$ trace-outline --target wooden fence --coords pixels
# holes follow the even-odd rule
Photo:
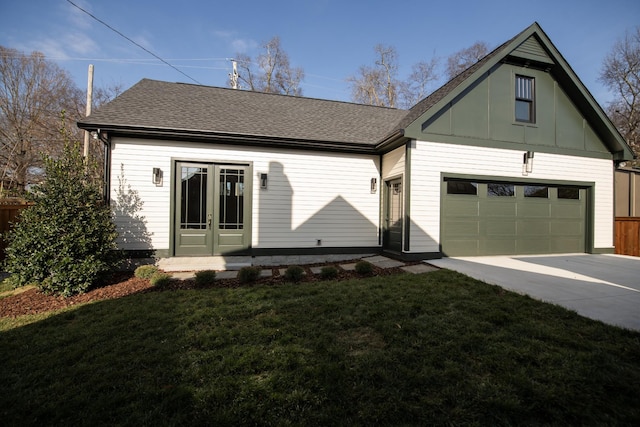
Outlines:
[[[4,260],[5,254],[6,243],[3,237],[6,232],[10,230],[11,224],[16,221],[17,217],[22,209],[24,209],[29,206],[24,200],[11,198],[9,199],[0,199],[0,260]]]
[[[618,254],[636,256],[640,256],[640,217],[615,217],[615,253]]]

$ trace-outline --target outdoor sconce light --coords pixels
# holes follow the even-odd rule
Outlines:
[[[268,187],[268,174],[266,173],[260,173],[260,188],[266,190]]]
[[[527,175],[532,172],[533,164],[534,152],[532,151],[527,151],[523,156],[523,169],[522,174],[526,176]]]
[[[157,186],[161,186],[162,184],[162,180],[163,174],[161,169],[159,168],[153,168],[153,170],[152,183],[156,185]]]
[[[377,178],[373,177],[375,178],[371,178],[370,185],[370,190],[371,194],[375,194],[377,191]]]

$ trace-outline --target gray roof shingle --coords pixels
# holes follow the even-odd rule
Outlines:
[[[407,112],[402,110],[341,102],[204,86],[180,83],[173,83],[144,79],[79,123],[84,128],[130,128],[190,132],[228,134],[298,140],[375,145]]]

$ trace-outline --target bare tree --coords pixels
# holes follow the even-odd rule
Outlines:
[[[61,113],[68,119],[63,122],[70,135],[79,135],[74,121],[81,116],[84,106],[82,92],[75,86],[68,73],[46,59],[42,53],[36,52],[26,55],[16,50],[0,46],[0,181],[5,189],[12,189],[20,195],[30,185],[41,180],[43,171],[42,154],[55,156],[64,148],[60,133]]]
[[[357,75],[346,78],[352,89],[352,101],[365,104],[379,106],[409,108],[428,94],[430,84],[438,79],[436,68],[438,64],[438,59],[434,58],[427,62],[422,61],[413,65],[411,74],[403,81],[398,79],[398,55],[395,47],[378,44],[374,48],[376,59],[374,66],[361,66]]]
[[[359,68],[358,75],[347,78],[352,90],[352,101],[370,105],[396,107],[398,94],[399,82],[397,78],[398,67],[397,62],[398,56],[395,47],[379,44],[374,47],[376,57],[375,66],[362,66]]]
[[[478,61],[489,53],[489,48],[485,42],[476,42],[471,46],[461,50],[453,54],[447,58],[446,73],[448,79],[452,79],[460,73]]]
[[[607,105],[607,113],[636,155],[640,157],[640,27],[636,27],[633,31],[625,33],[624,37],[616,42],[604,61],[599,80],[614,94],[614,99]]]
[[[292,68],[288,56],[281,46],[279,37],[276,36],[262,46],[264,51],[254,61],[248,55],[240,54],[237,55],[238,67],[238,78],[241,83],[241,85],[251,90],[269,93],[275,93],[298,96],[302,95],[302,90],[299,85],[304,78],[304,72],[302,68]]]
[[[407,80],[400,83],[400,106],[404,108],[410,108],[428,95],[431,91],[431,85],[438,80],[437,68],[439,60],[434,57],[428,62],[422,61],[417,63],[412,66],[412,71]]]

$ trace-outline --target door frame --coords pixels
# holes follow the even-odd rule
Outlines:
[[[251,249],[253,223],[253,184],[254,180],[253,171],[253,161],[197,159],[193,158],[171,157],[170,187],[169,220],[169,256],[209,256],[232,255],[241,255],[250,253]],[[214,241],[212,243],[212,250],[210,254],[202,255],[176,255],[176,249],[177,241],[176,237],[177,229],[176,225],[178,204],[177,197],[178,173],[179,175],[178,166],[180,163],[187,163],[205,165],[211,166],[212,171],[214,175],[213,180],[214,187],[219,183],[219,179],[215,176],[220,166],[232,168],[237,167],[245,168],[243,225],[245,231],[243,239],[243,248],[227,252],[220,252],[218,244]],[[220,190],[212,190],[215,192],[210,196],[213,205],[218,206],[218,200],[213,200]],[[214,213],[213,227],[219,223],[219,217]],[[212,229],[212,237],[214,240],[217,230]]]
[[[383,229],[382,250],[387,251],[401,253],[403,252],[404,238],[404,234],[406,225],[405,216],[405,193],[406,189],[403,175],[398,175],[384,180],[383,192],[384,190],[383,199]],[[399,247],[397,249],[390,247],[390,225],[389,227],[391,205],[390,201],[391,197],[390,187],[394,181],[399,181],[402,186],[402,192],[400,196],[401,210],[400,218],[401,226]]]

